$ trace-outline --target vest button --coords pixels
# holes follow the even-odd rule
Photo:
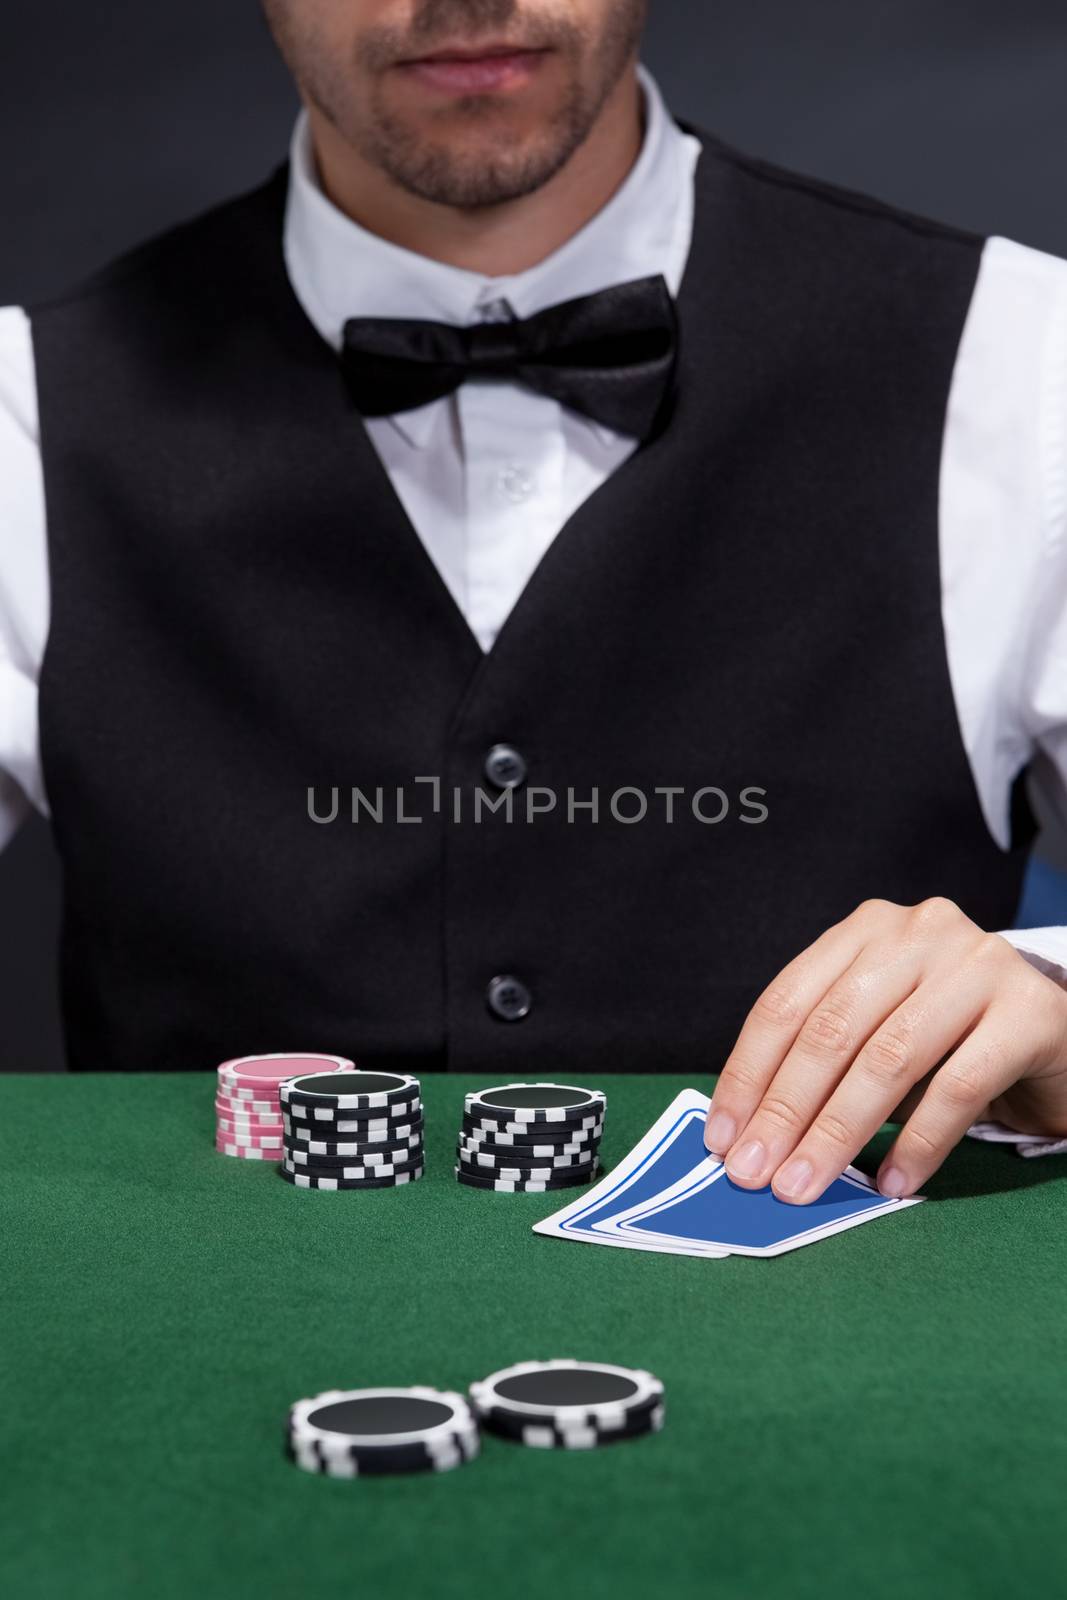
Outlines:
[[[527,773],[526,762],[520,753],[512,747],[504,744],[497,744],[490,749],[485,760],[484,769],[491,782],[501,789],[515,788],[523,782]]]
[[[512,1022],[520,1020],[530,1012],[532,999],[529,989],[517,978],[511,975],[498,975],[491,980],[486,990],[486,999],[490,1011],[501,1020]]]

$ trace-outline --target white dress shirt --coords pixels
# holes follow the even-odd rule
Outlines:
[[[1009,791],[1017,771],[1039,753],[1056,776],[1054,802],[1067,819],[1067,262],[995,236],[986,243],[954,373],[942,449],[940,524],[943,615],[950,673],[962,735],[987,825],[1001,847],[1008,842]],[[320,336],[339,349],[344,320],[351,315],[415,316],[462,324],[513,314],[520,316],[618,282],[660,272],[677,294],[690,248],[698,142],[675,124],[647,67],[640,65],[646,128],[637,161],[607,203],[571,239],[531,268],[495,279],[425,257],[373,234],[334,207],[319,185],[306,113],[300,112],[293,133],[283,251],[294,291]],[[487,650],[546,549],[572,513],[634,449],[636,442],[516,384],[472,379],[455,393],[400,415],[363,421],[408,514],[476,638]],[[48,814],[38,752],[36,686],[48,628],[49,590],[31,331],[21,307],[0,309],[0,845],[14,831],[30,803]],[[1017,947],[1055,978],[1067,982],[1067,927],[1009,935]]]

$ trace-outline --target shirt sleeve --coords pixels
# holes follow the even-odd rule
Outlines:
[[[21,307],[0,308],[0,848],[9,841],[32,806],[48,815],[40,765],[36,691],[49,621],[49,603],[44,491],[39,444],[36,390],[30,321]]]
[[[982,266],[989,289],[984,337],[991,349],[999,336],[1004,341],[999,377],[1007,380],[984,406],[996,418],[997,430],[986,435],[985,446],[992,451],[984,468],[997,496],[1015,497],[1018,513],[1006,529],[1012,549],[1031,553],[1021,564],[1024,569],[1018,647],[1012,649],[1002,680],[1002,716],[990,718],[989,766],[999,755],[1003,776],[1022,765],[1024,751],[1041,766],[1045,796],[1056,818],[1067,828],[1067,262],[1003,240],[990,240]],[[1067,989],[1067,926],[1003,931],[1003,937],[1049,979]],[[1067,1140],[1021,1135],[996,1122],[981,1122],[969,1129],[971,1137],[1015,1144],[1021,1155],[1032,1157],[1067,1151]],[[1024,465],[1033,482],[1014,491],[1011,477]],[[997,376],[990,360],[985,367],[990,380]],[[1026,358],[1017,360],[1021,345]]]

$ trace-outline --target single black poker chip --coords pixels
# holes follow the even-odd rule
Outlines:
[[[329,1190],[356,1190],[398,1187],[421,1179],[424,1169],[421,1163],[387,1177],[381,1175],[381,1169],[364,1169],[380,1175],[359,1179],[348,1178],[293,1169],[284,1162],[279,1165],[279,1170],[284,1179],[297,1188]]]
[[[482,1137],[507,1139],[548,1140],[588,1137],[604,1127],[605,1115],[595,1112],[583,1112],[570,1119],[558,1119],[543,1123],[528,1123],[483,1116],[465,1111],[461,1119],[461,1127]]]
[[[590,1114],[569,1122],[556,1121],[551,1123],[535,1124],[504,1122],[463,1114],[460,1131],[468,1137],[504,1143],[544,1143],[595,1142],[603,1135],[604,1119]]]
[[[485,1123],[464,1118],[460,1132],[469,1137],[488,1135],[499,1142],[564,1144],[584,1141],[590,1143],[599,1142],[603,1134],[604,1125],[602,1121],[588,1120],[568,1125],[556,1124],[536,1125],[536,1134],[532,1125],[522,1124],[495,1124],[491,1127]]]
[[[396,1472],[450,1470],[477,1456],[480,1445],[478,1423],[466,1399],[459,1394],[422,1387],[329,1391],[291,1406],[287,1426],[287,1452],[303,1469],[342,1478]]]
[[[665,1407],[661,1401],[617,1426],[599,1426],[589,1423],[566,1426],[553,1422],[522,1421],[500,1412],[484,1422],[484,1426],[499,1437],[535,1448],[588,1449],[611,1443],[635,1439],[662,1430],[665,1419]]]
[[[583,1182],[596,1170],[597,1163],[595,1159],[576,1166],[557,1167],[546,1164],[521,1164],[510,1162],[488,1166],[483,1163],[473,1162],[460,1153],[458,1159],[458,1170],[473,1177],[481,1177],[488,1180],[520,1180],[526,1182]]]
[[[356,1121],[345,1119],[332,1123],[315,1119],[310,1122],[286,1115],[282,1119],[282,1131],[285,1138],[312,1147],[319,1144],[340,1143],[367,1146],[406,1142],[421,1138],[424,1128],[424,1117],[420,1111],[402,1118],[397,1118]]]
[[[555,1155],[538,1159],[512,1147],[489,1150],[476,1146],[468,1146],[461,1141],[457,1146],[457,1156],[461,1165],[492,1175],[497,1174],[504,1168],[538,1169],[545,1176],[594,1164],[597,1158],[597,1149],[587,1149],[575,1154]]]
[[[354,1112],[378,1112],[419,1095],[420,1084],[417,1078],[404,1074],[379,1073],[355,1070],[291,1077],[279,1085],[279,1097],[283,1105],[302,1105]]]
[[[405,1152],[400,1160],[387,1163],[369,1163],[352,1159],[328,1160],[321,1158],[313,1158],[301,1163],[286,1151],[282,1159],[287,1172],[304,1173],[353,1181],[366,1179],[391,1177],[424,1166],[424,1154],[421,1149],[414,1152]]]
[[[306,1471],[338,1478],[350,1478],[451,1470],[475,1458],[479,1454],[480,1442],[477,1436],[472,1440],[458,1435],[450,1446],[442,1448],[432,1454],[418,1447],[383,1449],[359,1449],[353,1447],[334,1455],[315,1444],[307,1445],[286,1441],[286,1453],[289,1459]]]
[[[283,1144],[280,1157],[299,1171],[314,1173],[326,1173],[342,1166],[373,1166],[375,1171],[381,1166],[416,1166],[422,1159],[422,1140],[416,1144],[406,1144],[392,1151],[381,1143],[368,1149],[358,1150],[356,1155],[321,1155],[308,1150],[306,1144]]]
[[[562,1167],[582,1166],[599,1158],[599,1144],[575,1148],[569,1146],[546,1149],[539,1146],[495,1146],[489,1147],[471,1143],[461,1136],[457,1144],[457,1154],[465,1157],[470,1164],[481,1165],[517,1164],[522,1165],[546,1165]]]
[[[423,1113],[421,1098],[415,1095],[386,1107],[367,1110],[352,1110],[324,1105],[283,1102],[281,1106],[283,1122],[288,1121],[295,1127],[306,1127],[321,1132],[325,1130],[325,1137],[339,1137],[349,1134],[365,1136],[403,1124],[422,1119]]]
[[[465,1113],[473,1119],[517,1124],[570,1123],[584,1117],[603,1118],[606,1108],[606,1097],[602,1092],[574,1086],[549,1083],[514,1083],[471,1093],[465,1097]]]
[[[470,1386],[471,1405],[483,1426],[531,1446],[549,1448],[585,1448],[658,1430],[663,1426],[664,1391],[662,1383],[649,1372],[605,1363],[560,1360],[518,1363]]]
[[[580,1186],[590,1181],[596,1174],[596,1165],[570,1173],[565,1177],[548,1180],[500,1179],[484,1177],[458,1165],[454,1170],[458,1181],[461,1185],[503,1193],[546,1193]]]
[[[538,1157],[532,1154],[533,1147],[512,1146],[496,1147],[491,1149],[466,1143],[461,1139],[457,1145],[457,1154],[474,1164],[481,1164],[492,1167],[499,1164],[550,1165],[562,1168],[587,1165],[598,1160],[599,1145],[584,1147],[579,1151],[560,1153],[556,1151],[549,1157]]]

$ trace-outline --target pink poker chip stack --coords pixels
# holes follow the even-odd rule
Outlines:
[[[218,1067],[215,1102],[216,1118],[216,1150],[225,1155],[246,1159],[280,1161],[283,1156],[283,1125],[278,1086],[284,1081],[295,1076],[354,1070],[354,1062],[348,1058],[313,1052],[252,1054],[225,1061]]]

